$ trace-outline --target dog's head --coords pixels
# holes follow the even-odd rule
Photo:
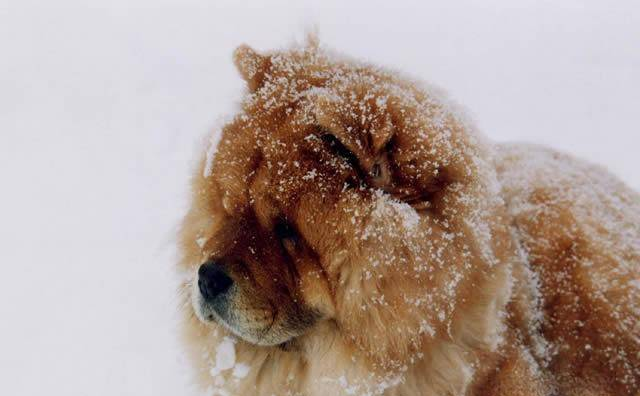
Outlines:
[[[500,204],[493,186],[494,175],[482,144],[465,123],[454,114],[442,100],[387,71],[354,62],[333,59],[313,44],[305,48],[262,55],[244,45],[235,51],[235,62],[250,91],[239,114],[223,128],[217,149],[208,151],[194,180],[192,207],[183,225],[183,265],[194,276],[187,287],[195,312],[201,321],[222,327],[255,346],[270,347],[301,340],[318,325],[329,322],[337,335],[378,362],[403,362],[413,357],[422,343],[439,337],[468,339],[469,343],[487,341],[456,318],[468,313],[480,301],[498,310],[505,301],[495,301],[495,290],[475,291],[492,275],[492,268],[502,261],[496,238],[495,213]],[[475,312],[473,328],[484,325],[484,312]]]

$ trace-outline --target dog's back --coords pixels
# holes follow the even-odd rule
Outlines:
[[[504,197],[513,220],[514,229],[539,291],[538,312],[540,335],[549,342],[544,356],[561,394],[574,395],[594,394],[613,395],[637,395],[640,390],[640,197],[604,169],[547,149],[525,145],[498,146],[496,163]]]

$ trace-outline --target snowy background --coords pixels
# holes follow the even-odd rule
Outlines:
[[[232,112],[244,88],[229,59],[233,48],[244,41],[260,51],[284,46],[304,36],[304,30],[317,25],[322,42],[338,51],[402,70],[443,87],[459,102],[466,106],[483,132],[495,140],[523,140],[548,144],[604,164],[634,187],[640,189],[638,150],[640,146],[640,6],[637,1],[418,1],[411,3],[397,0],[353,2],[323,0],[311,5],[301,1],[256,2],[175,0],[113,1],[100,2],[0,0],[0,395],[192,395],[175,332],[174,233],[185,206],[188,175],[205,136],[220,119]]]

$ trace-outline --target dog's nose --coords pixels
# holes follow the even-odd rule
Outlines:
[[[206,300],[210,300],[227,291],[233,283],[233,281],[226,273],[219,264],[208,262],[200,266],[198,273],[198,283],[199,289],[202,295]]]

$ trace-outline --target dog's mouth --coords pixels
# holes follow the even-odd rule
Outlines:
[[[270,307],[266,309],[260,310],[260,314],[252,317],[248,317],[247,310],[238,309],[234,309],[233,299],[236,292],[233,287],[229,292],[222,296],[218,296],[214,299],[206,299],[199,290],[192,290],[192,303],[194,311],[199,320],[206,324],[217,324],[225,328],[236,336],[248,342],[258,345],[265,345],[268,340],[268,336],[272,329],[276,320],[277,312]]]
[[[204,298],[196,286],[192,291],[192,303],[194,311],[199,320],[207,325],[215,324],[220,325],[239,338],[257,346],[266,346],[277,347],[284,351],[292,351],[298,349],[297,337],[305,332],[316,320],[318,316],[304,310],[298,310],[298,312],[290,312],[272,303],[265,303],[259,308],[252,308],[242,307],[238,301],[246,300],[246,298],[239,297],[240,293],[234,286],[223,296],[218,297],[212,300]]]

